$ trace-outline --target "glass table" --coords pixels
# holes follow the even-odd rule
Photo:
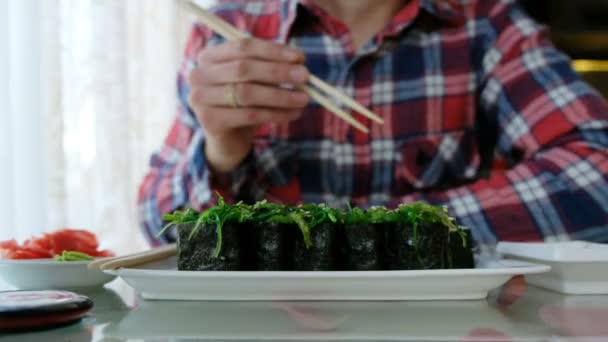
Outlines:
[[[54,329],[37,332],[0,335],[0,341],[158,341],[209,340],[213,341],[265,339],[279,341],[528,341],[608,341],[608,296],[567,296],[533,287],[513,287],[493,292],[485,301],[371,302],[215,302],[144,301],[126,284],[119,279],[102,288],[74,291],[89,296],[96,304],[91,313],[79,323]]]

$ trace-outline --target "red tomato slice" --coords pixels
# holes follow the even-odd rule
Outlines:
[[[40,259],[47,258],[33,251],[21,249],[16,249],[18,250],[13,250],[8,253],[8,258],[11,259]]]
[[[63,229],[49,233],[45,233],[40,237],[36,237],[26,240],[21,247],[15,240],[0,241],[0,258],[17,259],[27,259],[50,258],[56,255],[60,255],[65,251],[74,251],[84,253],[96,257],[105,257],[114,256],[114,253],[108,250],[98,250],[98,241],[96,237],[93,233],[84,230],[72,229]]]
[[[15,250],[19,248],[19,246],[17,242],[13,239],[14,240],[0,241],[0,258],[6,259],[9,258],[10,253]]]
[[[28,240],[22,245],[27,246],[31,246],[36,248],[43,249],[49,251],[51,248],[51,244],[47,234],[43,234],[43,236],[39,238],[33,238],[29,240]]]
[[[98,247],[98,241],[96,237],[93,233],[84,230],[70,229],[62,229],[54,233],[55,235],[68,236],[75,240],[77,240],[86,245],[93,247]]]
[[[48,241],[44,237],[42,238],[35,238],[28,240],[25,241],[22,248],[34,251],[38,253],[47,257],[52,257],[50,250]]]
[[[0,241],[0,248],[3,249],[15,249],[19,247],[19,246],[16,240],[12,239],[13,240]]]
[[[42,249],[36,248],[22,246],[19,250],[30,253],[33,253],[39,256],[38,258],[52,258],[53,256],[50,251]]]
[[[91,234],[87,232],[85,235],[82,231],[68,230],[62,230],[52,234],[51,239],[54,250],[67,250],[84,252],[86,250],[97,250],[98,244],[96,238],[91,238]]]

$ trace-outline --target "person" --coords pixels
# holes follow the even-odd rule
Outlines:
[[[546,28],[532,20],[514,0],[299,0],[249,1],[222,1],[212,11],[255,38],[226,42],[203,25],[194,25],[185,54],[185,61],[178,78],[179,111],[161,150],[152,157],[150,169],[139,190],[139,202],[144,230],[154,245],[175,239],[174,235],[155,236],[163,225],[162,214],[187,207],[202,210],[216,203],[218,193],[229,202],[267,199],[284,203],[325,202],[333,206],[391,206],[420,200],[447,207],[460,224],[470,228],[477,242],[579,239],[608,242],[608,107],[606,101],[573,70],[570,59],[551,44]],[[298,86],[307,84],[312,74],[328,82],[384,118],[384,125],[354,114],[370,131],[369,135],[358,131],[310,99]]]

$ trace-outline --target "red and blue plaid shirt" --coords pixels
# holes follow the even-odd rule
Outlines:
[[[234,173],[218,175],[209,171],[204,153],[205,129],[200,126],[188,104],[187,74],[193,69],[198,52],[223,41],[203,26],[194,26],[186,51],[186,59],[178,78],[180,106],[174,123],[159,153],[152,157],[150,170],[138,193],[143,223],[150,241],[156,244],[172,237],[153,238],[163,225],[162,215],[185,206],[201,210],[214,203],[216,190],[230,201],[268,199],[287,203],[322,202],[341,207],[347,202],[357,206],[389,205],[419,200],[446,205],[461,224],[471,228],[475,239],[483,244],[504,240],[579,239],[608,242],[608,106],[604,99],[575,73],[567,56],[557,51],[547,38],[547,30],[530,19],[513,0],[415,0],[406,5],[381,32],[356,52],[346,26],[309,1],[225,1],[213,11],[254,36],[299,47],[306,53],[308,70],[337,87],[385,119],[384,126],[356,116],[370,131],[369,135],[362,134],[315,103],[311,103],[300,120],[288,124],[263,126],[256,135],[253,152]]]

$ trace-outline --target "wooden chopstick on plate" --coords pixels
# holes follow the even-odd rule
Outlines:
[[[216,16],[202,8],[192,1],[186,0],[181,0],[180,3],[186,7],[191,12],[196,15],[201,22],[220,35],[227,40],[231,41],[248,38],[249,35],[239,30],[221,18]],[[384,124],[384,120],[357,102],[341,92],[337,89],[312,74],[310,78],[310,83],[314,86],[335,98],[364,116],[380,124]],[[335,105],[332,101],[310,86],[303,86],[299,88],[307,93],[311,98],[324,107],[354,127],[365,133],[369,133],[368,129],[349,114]]]
[[[168,245],[152,249],[146,251],[118,257],[108,258],[96,260],[88,264],[88,268],[97,268],[102,270],[106,270],[138,266],[144,264],[165,259],[176,255],[177,251],[176,244],[170,244]]]

